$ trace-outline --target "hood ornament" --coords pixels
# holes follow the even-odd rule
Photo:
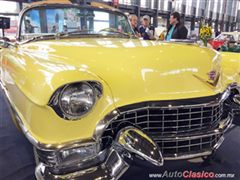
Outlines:
[[[212,70],[208,73],[207,74],[209,79],[208,83],[209,83],[214,86],[216,86],[218,82],[220,75],[220,73],[214,70]]]
[[[208,78],[201,77],[199,74],[193,74],[193,76],[201,81],[206,84],[211,86],[212,88],[216,87],[216,86],[218,82],[220,77],[220,73],[214,70],[211,70],[211,71],[207,73]]]
[[[209,80],[214,81],[215,81],[216,78],[218,74],[216,71],[213,70],[207,73],[207,74],[209,78]]]

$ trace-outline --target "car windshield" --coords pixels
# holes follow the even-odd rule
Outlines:
[[[233,42],[234,38],[233,35],[221,34],[215,39],[220,40],[225,40],[223,41],[228,40],[232,40]]]
[[[34,38],[34,37],[55,35],[60,34],[64,34],[71,35],[69,34],[100,35],[105,35],[103,36],[113,35],[121,37],[125,37],[122,35],[132,35],[133,32],[126,16],[120,13],[106,10],[87,7],[44,7],[38,8],[29,9],[23,16],[21,23],[20,40],[28,40]]]

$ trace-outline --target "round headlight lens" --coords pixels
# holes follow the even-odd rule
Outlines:
[[[86,83],[76,83],[78,84],[73,84],[65,87],[62,91],[59,98],[59,102],[60,108],[66,117],[70,119],[76,119],[90,111],[94,105],[96,100],[96,95],[94,89],[90,84]]]

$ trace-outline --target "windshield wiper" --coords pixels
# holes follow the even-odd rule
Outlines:
[[[72,31],[64,33],[61,33],[61,35],[66,35],[79,34],[88,34],[94,31],[92,30],[87,29],[85,30],[80,30]]]
[[[50,34],[46,35],[43,35],[35,36],[23,42],[24,43],[32,42],[33,41],[44,40],[53,38],[57,38],[60,36],[57,34]]]
[[[90,30],[77,30],[79,31],[75,31],[63,33],[58,33],[44,34],[37,36],[35,36],[23,42],[23,43],[27,43],[29,42],[41,40],[51,39],[55,38],[53,39],[60,39],[62,37],[67,36],[73,34],[82,34],[89,31]]]

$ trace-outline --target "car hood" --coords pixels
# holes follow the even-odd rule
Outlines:
[[[83,38],[81,39],[70,39],[34,42],[22,45],[21,52],[26,55],[35,60],[35,64],[39,64],[46,70],[51,68],[60,69],[59,71],[64,71],[73,69],[84,70],[97,77],[106,83],[110,89],[116,106],[120,106],[137,102],[162,100],[177,99],[182,99],[214,95],[222,91],[223,88],[220,82],[212,85],[206,81],[209,81],[208,73],[213,70],[220,73],[219,59],[218,54],[212,50],[194,45],[189,45],[177,43],[165,43],[149,41],[137,40],[106,38],[105,39],[95,38],[91,39]],[[45,75],[46,86],[51,86],[51,80],[46,72]]]

